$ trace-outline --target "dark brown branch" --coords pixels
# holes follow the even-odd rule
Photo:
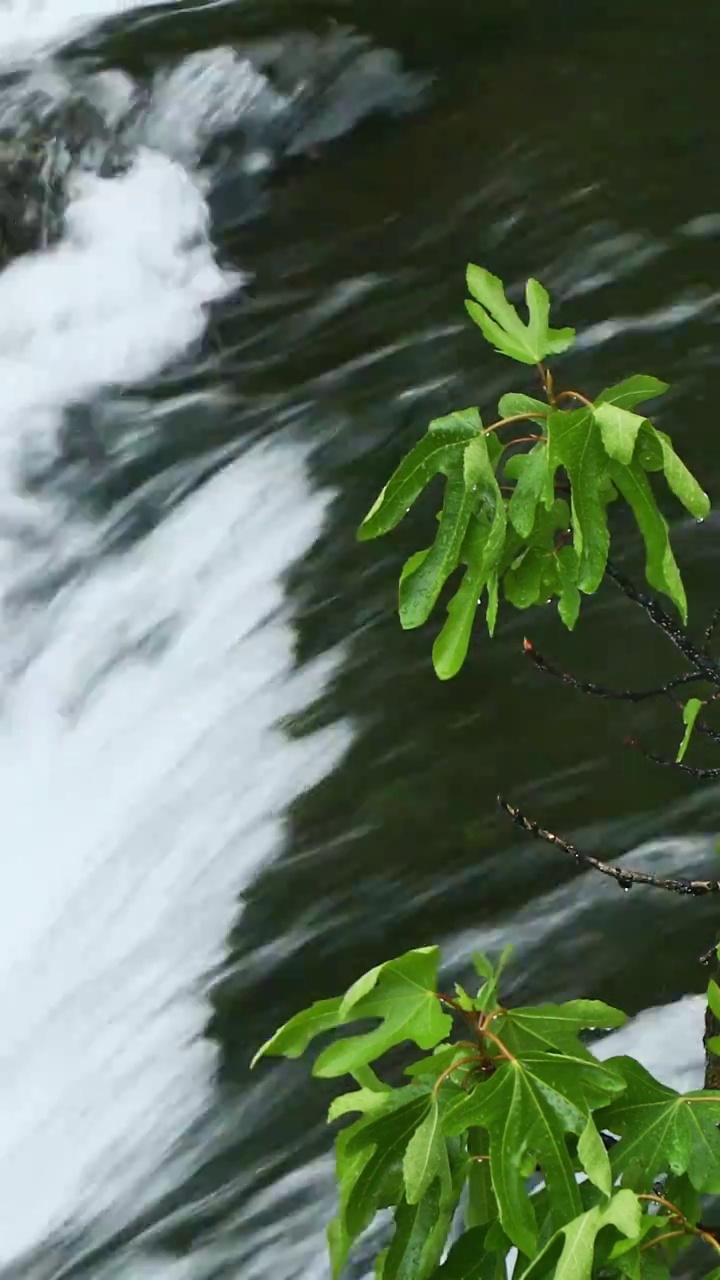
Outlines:
[[[608,560],[607,573],[628,598],[642,607],[653,623],[658,626],[687,660],[699,676],[707,680],[716,687],[720,688],[720,665],[695,645],[685,630],[670,617],[654,598],[639,590],[635,586],[617,566]]]
[[[690,880],[668,879],[602,862],[593,856],[582,852],[561,837],[543,828],[533,820],[528,818],[517,808],[498,796],[498,804],[513,822],[535,838],[548,842],[571,856],[577,865],[592,869],[615,880],[626,892],[635,884],[641,884],[688,896],[702,896],[720,891],[720,882],[708,880]]]
[[[681,686],[698,682],[702,678],[695,672],[674,678],[661,686],[646,690],[620,690],[599,685],[593,682],[583,682],[550,663],[536,649],[526,637],[523,641],[523,649],[526,655],[541,671],[566,684],[580,692],[602,698],[638,702],[664,695]]]
[[[626,738],[626,744],[637,750],[647,759],[664,767],[672,768],[685,773],[697,780],[710,780],[720,778],[720,768],[698,768],[652,752],[642,747],[638,742],[631,738]]]

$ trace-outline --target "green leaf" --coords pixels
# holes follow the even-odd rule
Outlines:
[[[462,1096],[448,1107],[443,1123],[445,1134],[460,1133],[471,1126],[480,1126],[489,1132],[491,1177],[503,1229],[521,1251],[531,1255],[536,1247],[537,1229],[532,1205],[524,1190],[527,1173],[539,1162],[544,1175],[554,1223],[569,1221],[583,1210],[580,1195],[565,1139],[567,1133],[582,1134],[590,1109],[622,1089],[622,1081],[593,1059],[538,1053],[527,1053],[522,1059],[501,1064],[488,1082],[478,1086],[470,1096]]]
[[[537,442],[526,456],[527,461],[518,479],[507,509],[510,520],[522,538],[528,538],[535,522],[536,508],[541,501],[549,510],[554,499],[554,487],[548,463],[548,448],[544,442]]]
[[[611,1030],[622,1026],[628,1021],[624,1013],[600,1001],[579,999],[559,1004],[545,1004],[508,1010],[494,1021],[493,1028],[502,1042],[516,1056],[529,1050],[549,1050],[589,1057],[593,1057],[578,1038],[582,1030]]]
[[[368,1121],[363,1120],[340,1135],[349,1134],[344,1150],[344,1160],[350,1162],[352,1184],[348,1191],[344,1214],[345,1230],[350,1241],[354,1240],[369,1224],[378,1208],[386,1202],[386,1187],[390,1176],[400,1169],[404,1153],[410,1139],[428,1111],[428,1094],[414,1089],[415,1096],[400,1106]],[[402,1198],[402,1184],[398,1183],[398,1199]],[[341,1181],[347,1177],[343,1169]],[[368,1154],[366,1159],[359,1158]]]
[[[669,437],[661,431],[654,429],[655,435],[661,446],[663,457],[663,467],[668,485],[672,491],[689,513],[699,520],[704,519],[710,512],[710,500],[688,469],[678,456]]]
[[[440,1183],[436,1180],[418,1204],[410,1205],[404,1199],[395,1211],[395,1229],[392,1241],[385,1258],[381,1280],[424,1280],[434,1271],[449,1231],[454,1205],[452,1201],[442,1203]]]
[[[504,505],[488,450],[488,436],[478,435],[465,445],[462,455],[453,456],[442,468],[447,479],[444,502],[434,544],[421,564],[400,581],[400,618],[403,628],[410,629],[420,626],[427,620],[446,580],[460,562],[463,544],[473,513],[487,503],[493,511],[487,545],[497,536],[496,525],[500,522],[503,532],[499,550],[504,540],[505,513]],[[487,557],[488,564],[492,562],[495,542]]]
[[[264,1056],[284,1056],[290,1058],[298,1058],[303,1053],[314,1037],[339,1025],[342,997],[318,1001],[292,1018],[281,1027],[258,1050],[251,1061],[251,1068]]]
[[[439,1102],[436,1096],[431,1096],[428,1113],[409,1141],[403,1161],[403,1171],[406,1199],[409,1205],[414,1205],[419,1203],[436,1177],[449,1176],[448,1157],[441,1126]]]
[[[589,595],[597,589],[603,579],[609,548],[609,537],[603,483],[608,476],[609,462],[592,410],[584,408],[574,411],[554,411],[548,419],[549,457],[550,474],[554,476],[557,466],[563,466],[570,480],[572,497],[571,503],[574,544],[579,560],[578,587]]]
[[[485,980],[495,978],[495,967],[487,955],[481,952],[474,952],[471,958],[472,964],[478,976]]]
[[[522,393],[511,393],[503,394],[498,405],[499,413],[501,418],[513,417],[523,414],[537,421],[546,419],[550,411],[550,407],[548,403]]]
[[[612,1194],[612,1177],[609,1157],[604,1143],[592,1116],[588,1116],[585,1128],[580,1136],[578,1144],[578,1158],[589,1179],[608,1197]]]
[[[685,732],[676,756],[676,762],[681,763],[688,748],[697,717],[705,704],[703,701],[697,698],[690,698],[684,706],[682,716],[685,727]]]
[[[461,460],[468,443],[477,436],[483,426],[476,408],[456,412],[431,422],[426,434],[401,462],[363,520],[357,534],[359,540],[369,540],[386,534],[400,522],[420,494],[434,476],[439,473],[446,474],[452,463]]]
[[[404,1074],[413,1078],[426,1078],[436,1079],[455,1062],[459,1062],[468,1057],[468,1048],[454,1044],[441,1045],[428,1057],[421,1058],[405,1068]],[[460,1072],[464,1068],[458,1068]]]
[[[475,1228],[465,1232],[453,1246],[444,1263],[432,1273],[431,1280],[496,1280],[498,1255],[490,1254],[484,1249],[486,1233],[486,1228]],[[502,1275],[506,1274],[503,1267]]]
[[[515,567],[511,567],[505,574],[503,581],[505,595],[510,604],[519,609],[526,609],[539,602],[541,594],[542,575],[544,555],[537,547],[530,547]]]
[[[498,1218],[497,1202],[493,1191],[489,1160],[489,1136],[485,1130],[473,1128],[468,1131],[468,1152],[471,1158],[468,1174],[468,1201],[466,1215],[467,1222],[470,1227],[483,1226]]]
[[[447,1147],[448,1167],[443,1172],[443,1176],[434,1180],[418,1204],[409,1205],[405,1197],[401,1199],[395,1211],[395,1232],[384,1263],[383,1280],[424,1280],[434,1273],[446,1246],[447,1239],[458,1205],[465,1180],[467,1164],[464,1151],[458,1141],[452,1140]]]
[[[676,605],[684,622],[687,622],[687,602],[684,588],[669,540],[667,523],[658,508],[652,489],[640,464],[634,461],[629,467],[612,462],[610,469],[611,478],[633,511],[644,540],[646,549],[646,577],[651,586],[667,595]]]
[[[495,1008],[498,1002],[498,988],[500,979],[514,948],[514,944],[506,944],[495,966],[481,953],[474,953],[472,957],[472,963],[479,976],[485,979],[475,999],[475,1008],[480,1012],[486,1013]]]
[[[595,401],[595,405],[604,404],[614,405],[626,410],[632,410],[636,405],[658,397],[666,392],[669,388],[667,384],[652,376],[646,375],[633,375],[622,382],[602,391]]]
[[[574,627],[578,618],[581,604],[577,581],[579,568],[577,554],[573,546],[562,546],[555,555],[560,585],[560,598],[558,604],[558,613],[565,626],[571,631]]]
[[[622,1140],[612,1150],[610,1158],[614,1176],[621,1175],[632,1162],[638,1162],[645,1171],[647,1187],[662,1173],[687,1174],[692,1184],[699,1192],[720,1193],[720,1135],[717,1126],[720,1121],[720,1094],[701,1090],[683,1096],[656,1081],[642,1066],[631,1058],[622,1057],[609,1060],[608,1064],[626,1080],[627,1090],[595,1119],[601,1126],[620,1136]]]
[[[466,658],[474,621],[482,591],[486,584],[488,575],[485,564],[485,554],[490,534],[490,526],[473,519],[468,530],[460,557],[467,566],[461,585],[448,604],[447,619],[433,645],[433,663],[438,677],[443,680],[451,679],[461,668]]]
[[[716,1018],[720,1019],[720,988],[713,978],[708,984],[707,993],[707,1001],[712,1013],[714,1014]]]
[[[555,1280],[590,1280],[592,1273],[596,1239],[603,1227],[612,1226],[631,1239],[639,1234],[641,1219],[641,1208],[636,1196],[630,1190],[622,1189],[604,1206],[596,1206],[561,1227],[545,1248],[536,1256],[528,1269],[523,1272],[523,1280],[538,1280],[542,1277],[553,1276]],[[553,1271],[548,1271],[548,1263],[557,1253],[560,1241],[563,1245]]]
[[[442,1011],[436,992],[438,947],[430,947],[413,950],[372,970],[351,987],[342,1001],[339,1012],[344,1023],[352,1019],[382,1018],[381,1025],[364,1034],[342,1039],[328,1046],[319,1056],[314,1065],[313,1074],[320,1077],[334,1077],[351,1072],[377,1058],[395,1045],[411,1040],[422,1049],[429,1050],[446,1038],[452,1025],[451,1017]]]
[[[520,362],[531,365],[541,362],[547,355],[560,353],[572,345],[575,334],[573,329],[553,330],[549,327],[549,297],[543,286],[531,278],[526,285],[526,298],[530,321],[526,326],[521,320],[515,308],[507,301],[502,281],[484,269],[471,264],[467,268],[467,283],[469,291],[477,301],[466,301],[466,309],[486,338],[498,352]]]
[[[635,449],[638,433],[645,420],[642,416],[633,413],[614,404],[596,404],[593,410],[594,421],[599,426],[603,444],[606,452],[610,458],[626,465],[631,462]]]
[[[506,535],[506,507],[487,448],[488,437],[482,435],[468,447],[465,457],[464,481],[471,503],[484,505],[487,514],[482,521],[471,517],[458,558],[468,566],[462,583],[448,605],[446,621],[433,646],[433,660],[436,672],[441,679],[448,679],[457,674],[466,657],[473,623],[482,590],[486,585],[490,593],[490,607],[488,615],[488,629],[492,635],[497,604],[495,571],[501,559]],[[417,573],[426,572],[427,562]]]
[[[387,1101],[394,1093],[390,1090],[380,1091],[363,1088],[337,1096],[331,1103],[328,1112],[328,1121],[332,1122],[345,1115],[354,1112],[366,1114],[381,1111],[387,1105]]]
[[[425,548],[414,553],[407,559],[401,571],[400,580],[401,583],[406,578],[417,568],[421,565],[430,552],[431,548]]]
[[[455,999],[460,1008],[467,1012],[473,1012],[476,1006],[475,1002],[466,990],[458,982],[454,983]]]
[[[336,1173],[339,1196],[339,1205],[337,1214],[328,1226],[327,1232],[333,1279],[339,1277],[346,1261],[355,1236],[349,1232],[346,1219],[348,1200],[365,1166],[371,1159],[373,1152],[372,1147],[362,1148],[349,1155],[347,1150],[349,1143],[361,1121],[339,1133],[335,1143]]]

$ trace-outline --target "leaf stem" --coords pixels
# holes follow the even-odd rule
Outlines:
[[[515,1063],[517,1060],[494,1032],[487,1030],[486,1026],[480,1026],[479,1031],[480,1036],[491,1040],[498,1048],[502,1056],[510,1062]]]
[[[654,1193],[638,1194],[638,1200],[656,1203],[668,1209],[672,1215],[684,1222],[686,1221],[685,1217],[680,1209],[675,1205],[664,1197]]]
[[[432,1096],[436,1097],[443,1083],[460,1067],[472,1062],[479,1062],[483,1060],[478,1052],[474,1053],[456,1061],[443,1071],[436,1081],[432,1091]]]
[[[580,401],[587,407],[591,409],[594,408],[593,402],[582,394],[574,390],[565,390],[557,393],[556,400],[558,401],[564,398],[570,397]]]
[[[486,435],[492,433],[500,428],[515,422],[526,421],[535,421],[539,418],[549,416],[538,413],[534,414],[516,414],[503,418],[484,428],[482,434]]]
[[[670,1239],[675,1239],[687,1234],[683,1229],[666,1232],[656,1237],[652,1240],[640,1246],[639,1252],[646,1251]]]

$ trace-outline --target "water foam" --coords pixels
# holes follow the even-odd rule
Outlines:
[[[79,1229],[103,1214],[121,1226],[150,1192],[167,1186],[174,1143],[211,1103],[216,1054],[202,1035],[207,1016],[204,985],[238,913],[237,895],[255,871],[282,848],[284,811],[295,795],[322,776],[348,744],[346,726],[292,743],[277,724],[319,694],[336,659],[294,673],[294,633],[281,584],[287,567],[318,537],[328,497],[311,490],[302,449],[279,438],[250,451],[190,496],[144,541],[65,586],[53,601],[50,634],[20,678],[9,685],[0,726],[0,798],[4,834],[0,892],[0,1099],[0,1196],[3,1206],[0,1265],[8,1264],[70,1223]],[[152,376],[203,338],[209,307],[239,285],[243,276],[220,268],[211,245],[204,179],[146,141],[124,174],[109,179],[82,172],[73,179],[64,237],[58,245],[16,261],[0,275],[0,521],[35,524],[51,561],[66,558],[69,543],[97,540],[97,532],[49,496],[31,499],[16,482],[18,451],[52,449],[66,409]],[[29,28],[35,53],[97,19],[130,6],[95,3],[59,10],[14,3],[0,32],[0,58],[18,57]],[[0,591],[7,597],[27,569],[28,550],[5,538],[0,556]],[[0,663],[17,669],[15,643],[24,643],[43,605],[27,608],[15,632],[4,618]],[[155,627],[167,636],[160,655],[141,657],[142,636]],[[205,90],[184,114],[197,131],[209,108]],[[154,410],[137,400],[137,431],[152,432]],[[168,90],[155,119],[171,110]]]

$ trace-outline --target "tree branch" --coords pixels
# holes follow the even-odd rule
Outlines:
[[[696,780],[710,780],[720,778],[720,768],[700,768],[688,765],[652,752],[644,748],[635,740],[627,737],[626,744],[637,750],[647,759],[664,767],[669,767],[688,774]]]
[[[702,896],[720,891],[720,881],[674,879],[664,878],[603,862],[593,856],[582,852],[561,837],[546,829],[527,817],[517,808],[498,796],[498,804],[513,822],[535,838],[548,842],[572,857],[577,865],[592,869],[615,880],[626,892],[636,883],[676,893],[685,896]]]
[[[629,599],[638,604],[643,609],[654,624],[659,627],[688,661],[698,675],[712,683],[715,687],[720,688],[720,666],[708,655],[696,646],[684,629],[675,622],[662,608],[654,598],[637,589],[634,585],[616,565],[608,560],[607,573]]]
[[[697,682],[704,678],[694,672],[671,679],[662,686],[646,690],[619,690],[589,682],[580,681],[570,674],[563,671],[551,663],[537,651],[531,641],[526,638],[522,641],[524,653],[541,671],[566,684],[582,693],[607,699],[613,699],[634,702],[639,702],[667,694],[678,687]]]

